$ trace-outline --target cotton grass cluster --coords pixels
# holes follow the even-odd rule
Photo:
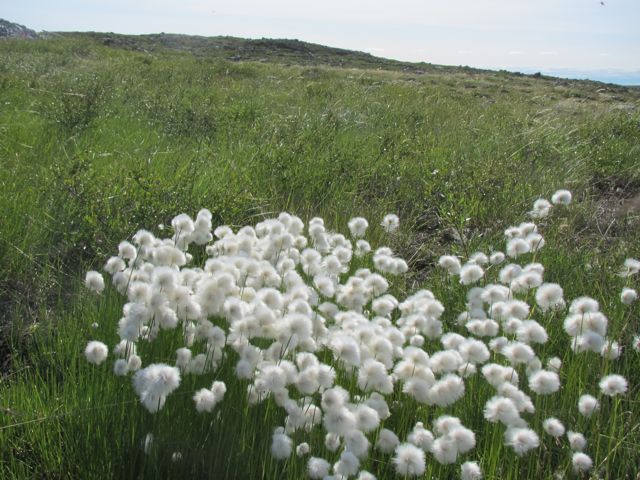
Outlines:
[[[594,298],[575,298],[567,309],[562,286],[545,281],[545,267],[534,259],[546,243],[536,224],[529,221],[505,230],[505,251],[477,252],[465,260],[453,255],[442,256],[437,263],[466,292],[465,308],[448,310],[428,288],[402,295],[392,288],[395,277],[408,271],[408,264],[388,247],[373,248],[364,238],[370,223],[360,216],[348,221],[349,237],[329,230],[320,217],[306,223],[288,212],[236,230],[224,225],[213,229],[211,212],[202,209],[194,220],[184,213],[172,219],[173,236],[160,239],[149,231],[139,230],[130,241],[123,241],[104,267],[114,288],[126,298],[120,319],[113,320],[120,341],[113,349],[115,374],[131,376],[134,391],[147,411],[156,413],[172,404],[170,396],[187,376],[214,378],[224,362],[233,362],[233,374],[193,393],[194,410],[201,415],[211,414],[224,400],[230,382],[241,383],[244,399],[234,398],[253,406],[269,401],[282,413],[283,423],[272,428],[270,455],[277,461],[298,457],[305,460],[308,478],[376,478],[364,467],[372,456],[392,465],[399,477],[422,477],[431,461],[441,465],[460,464],[459,473],[465,479],[482,479],[481,465],[473,460],[477,432],[465,427],[462,418],[446,414],[412,419],[409,430],[391,417],[401,401],[410,401],[424,412],[450,409],[470,395],[469,381],[491,393],[481,407],[487,427],[500,432],[504,446],[519,458],[538,448],[546,435],[578,452],[565,460],[578,472],[588,471],[594,463],[585,451],[586,441],[579,432],[566,431],[575,415],[567,413],[563,418],[535,415],[542,398],[562,393],[562,360],[538,354],[550,338],[545,327],[548,316],[563,316],[568,345],[575,354],[594,352],[615,361],[622,349],[607,336],[608,321]],[[175,359],[171,366],[139,353],[165,335],[178,341],[177,349],[162,354]],[[537,200],[530,216],[539,220],[572,200],[569,191],[558,191],[550,202]],[[601,379],[599,387],[604,396],[624,395],[628,388],[626,378],[613,374]],[[88,361],[99,365],[109,356],[106,344],[91,340],[84,351]],[[585,392],[578,402],[578,411],[585,417],[597,415],[600,401]],[[87,273],[86,287],[104,296],[105,284],[99,272]],[[400,224],[397,215],[389,214],[379,223],[386,232],[394,232]],[[193,265],[195,258],[204,257],[199,265]]]

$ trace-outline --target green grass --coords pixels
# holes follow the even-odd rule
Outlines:
[[[371,220],[369,238],[376,246],[388,242],[377,222],[389,211],[400,214],[402,229],[390,245],[410,263],[410,275],[394,286],[398,294],[428,287],[446,304],[445,324],[464,308],[463,292],[433,268],[439,255],[503,249],[502,230],[523,219],[533,200],[565,186],[574,192],[574,205],[541,226],[549,245],[537,258],[546,266],[545,280],[563,284],[566,299],[588,294],[599,300],[610,321],[610,334],[627,348],[615,364],[569,353],[559,317],[540,356],[559,355],[564,361],[562,395],[547,398],[531,422],[538,426],[545,413],[553,413],[586,436],[597,474],[609,479],[634,478],[640,468],[637,371],[640,358],[628,345],[639,329],[638,306],[623,308],[618,299],[623,280],[615,276],[626,256],[640,256],[638,211],[615,212],[620,203],[640,192],[640,92],[635,89],[486,72],[425,67],[422,74],[351,55],[316,50],[314,63],[302,63],[298,55],[271,44],[246,59],[269,55],[269,62],[230,62],[205,42],[192,47],[159,46],[154,39],[118,38],[116,44],[104,45],[100,35],[64,35],[44,41],[0,41],[0,286],[3,374],[0,385],[0,478],[145,478],[187,476],[301,478],[305,462],[294,458],[284,463],[269,460],[271,430],[283,421],[282,411],[270,403],[247,409],[242,384],[232,381],[232,357],[218,372],[229,388],[219,416],[197,416],[190,395],[211,379],[189,378],[155,417],[139,406],[128,380],[111,376],[109,362],[95,369],[80,355],[87,341],[95,337],[113,345],[122,302],[112,290],[98,301],[79,286],[85,270],[97,267],[139,228],[156,229],[178,213],[210,208],[214,224],[244,225],[286,210],[305,219],[322,215],[330,227],[345,232],[347,219],[358,214]],[[478,445],[465,459],[479,459],[487,478],[549,478],[558,470],[570,476],[569,452],[541,435],[543,447],[520,459],[502,446],[502,429],[485,423],[480,408],[493,392],[478,377],[467,382],[468,396],[445,412],[457,415],[477,433]],[[595,394],[598,377],[612,370],[630,379],[630,391],[622,400],[605,400],[596,421],[585,422],[575,408],[575,398],[585,390]],[[388,425],[404,435],[417,419],[429,423],[444,411],[412,403],[396,392],[401,401]],[[393,477],[388,458],[380,457],[364,465],[384,478]],[[435,478],[455,477],[458,467],[441,467],[431,460],[427,473]],[[149,457],[141,447],[148,431],[156,436]],[[322,439],[313,437],[312,454],[323,452]],[[182,452],[182,462],[169,461],[174,451]]]

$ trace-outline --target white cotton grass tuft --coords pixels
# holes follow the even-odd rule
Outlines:
[[[626,287],[622,290],[620,298],[621,298],[622,303],[626,305],[630,305],[636,301],[638,297],[638,294],[636,290],[631,288],[626,288]]]
[[[346,450],[341,453],[339,461],[334,464],[333,469],[335,474],[340,475],[344,477],[355,476],[359,470],[360,464],[359,459],[351,452]]]
[[[599,401],[593,396],[588,394],[584,394],[579,397],[578,403],[578,409],[581,414],[587,418],[592,416],[600,408]]]
[[[622,347],[615,341],[608,340],[604,344],[600,352],[601,356],[610,360],[615,360],[619,358],[622,353]]]
[[[495,266],[498,265],[502,264],[505,260],[506,256],[503,252],[497,251],[499,252],[494,252],[490,255],[489,260],[490,264]]]
[[[281,427],[276,428],[272,437],[271,454],[275,459],[279,460],[283,460],[287,458],[291,455],[292,451],[293,442],[291,438],[284,433],[284,429]]]
[[[296,454],[298,457],[302,457],[310,453],[310,447],[308,443],[307,442],[303,442],[296,446]]]
[[[123,359],[117,359],[114,363],[113,371],[116,376],[123,376],[127,374],[129,370],[128,368],[128,364],[127,360]]]
[[[552,206],[550,202],[546,199],[540,198],[535,201],[533,205],[533,209],[529,213],[531,217],[535,219],[539,219],[544,218],[548,216]]]
[[[125,296],[112,366],[115,374],[131,376],[142,405],[153,413],[164,407],[169,395],[179,387],[183,375],[199,388],[232,356],[241,390],[251,406],[266,401],[282,412],[283,424],[272,433],[271,452],[275,460],[301,456],[310,478],[375,478],[365,470],[372,449],[389,460],[400,477],[424,476],[427,453],[441,464],[461,464],[476,445],[476,434],[463,426],[460,419],[444,415],[433,421],[433,434],[419,421],[401,438],[384,426],[406,396],[431,407],[446,407],[458,401],[473,384],[487,382],[496,390],[482,408],[487,421],[504,434],[504,444],[521,456],[540,445],[539,435],[560,446],[565,433],[573,449],[585,449],[585,437],[575,432],[566,433],[564,424],[543,411],[536,413],[535,397],[559,391],[561,367],[563,378],[572,370],[571,355],[549,358],[538,345],[550,342],[551,322],[561,321],[575,351],[594,351],[611,360],[618,357],[622,348],[607,331],[608,321],[596,300],[584,296],[573,301],[567,310],[561,285],[544,282],[546,270],[535,253],[544,244],[543,229],[530,222],[506,229],[507,254],[514,258],[530,253],[531,261],[506,264],[504,252],[474,252],[463,266],[458,256],[444,255],[438,265],[458,280],[445,282],[453,290],[457,281],[466,286],[452,314],[444,316],[444,305],[427,289],[404,298],[389,276],[405,272],[409,266],[388,247],[373,248],[364,238],[368,223],[362,216],[350,219],[346,235],[334,232],[319,217],[306,224],[287,213],[242,228],[218,227],[212,235],[211,215],[204,212],[193,221],[188,215],[175,217],[173,237],[162,239],[142,230],[119,246],[119,254],[104,265],[118,291]],[[215,409],[226,393],[226,385],[216,381],[212,386],[183,394],[207,423],[224,413]],[[625,378],[611,374],[600,381],[602,395],[621,395],[630,389]],[[583,394],[577,408],[584,417],[594,415],[599,407],[597,398]],[[482,479],[479,463],[468,461],[458,468],[463,479]],[[557,208],[542,198],[533,206],[539,219]],[[159,354],[167,334],[175,336],[177,353]],[[593,468],[580,453],[571,459],[577,473]],[[153,358],[175,358],[175,366],[152,364],[143,369],[141,353],[147,366]],[[194,264],[202,255],[187,250],[202,241],[207,257],[203,265]],[[323,450],[330,460],[311,456],[319,444],[315,434],[324,436]],[[388,232],[398,229],[398,216],[390,215],[382,225]],[[626,261],[626,274],[640,272],[640,262]],[[625,357],[635,355],[628,343],[625,336]],[[625,291],[620,298],[630,304],[633,294]],[[159,345],[146,347],[159,338]]]
[[[364,236],[367,229],[369,225],[367,220],[362,217],[355,217],[349,220],[348,225],[351,235],[355,238],[360,238]]]
[[[586,440],[583,434],[578,432],[572,431],[568,431],[567,436],[569,443],[571,449],[575,451],[581,451],[585,449],[587,444]]]
[[[180,384],[181,379],[179,369],[165,364],[151,364],[145,368],[136,372],[133,378],[134,389],[138,395],[142,404],[153,414],[163,408],[167,396],[175,390]]]
[[[376,477],[371,473],[365,470],[361,470],[356,478],[356,480],[376,480]]]
[[[554,393],[558,391],[560,387],[560,382],[558,374],[555,372],[543,370],[538,370],[538,371],[529,376],[529,388],[536,393],[540,395],[546,395]]]
[[[200,413],[213,411],[216,403],[214,394],[208,389],[204,389],[204,388],[195,393],[193,399],[196,405],[196,410]]]
[[[220,381],[215,381],[210,389],[201,389],[194,395],[193,399],[196,405],[196,409],[199,413],[208,412],[212,412],[215,407],[223,398],[226,391],[226,385]]]
[[[331,466],[329,462],[322,458],[316,457],[310,457],[307,463],[307,471],[311,479],[322,479],[328,476]]]
[[[460,283],[464,285],[468,285],[473,284],[479,281],[484,275],[484,270],[478,265],[474,263],[468,263],[461,267],[460,272]]]
[[[540,442],[539,438],[536,432],[528,428],[522,427],[509,427],[504,434],[505,441],[505,445],[512,448],[520,457],[529,451],[539,446]]]
[[[95,292],[99,294],[104,290],[105,286],[104,280],[102,276],[99,272],[95,271],[87,271],[85,278],[85,286],[90,290]]]
[[[518,238],[513,238],[508,241],[506,251],[507,255],[512,258],[517,258],[520,256],[530,252],[531,250],[531,246],[529,242],[522,238],[516,237]]]
[[[587,455],[581,452],[575,452],[572,457],[572,464],[573,468],[576,473],[581,473],[588,472],[592,468],[593,464],[592,459]]]
[[[407,477],[422,476],[426,470],[425,459],[425,454],[423,450],[410,443],[405,443],[396,448],[393,460],[396,472],[401,476]]]
[[[638,274],[640,271],[640,260],[632,258],[626,258],[624,264],[624,269],[618,275],[622,277],[626,277]]]
[[[451,255],[444,255],[439,258],[438,263],[439,266],[444,269],[451,275],[456,275],[460,273],[461,268],[461,264],[460,260],[456,257]]]
[[[396,231],[399,227],[399,219],[397,215],[393,214],[386,214],[382,221],[381,225],[387,233],[392,233]]]
[[[569,205],[572,200],[572,195],[570,191],[565,189],[560,189],[553,194],[551,198],[551,202],[555,205]]]
[[[550,310],[559,310],[565,308],[565,302],[563,296],[563,290],[560,285],[553,283],[544,283],[537,288],[535,298],[536,298],[536,302],[543,312]]]
[[[599,386],[602,393],[608,396],[612,396],[621,395],[626,393],[628,387],[628,383],[626,379],[621,375],[613,374],[614,375],[609,375],[602,378],[599,383]]]
[[[108,354],[108,347],[103,343],[99,341],[91,341],[85,346],[84,354],[88,362],[92,363],[96,365],[100,365],[107,358]]]
[[[461,480],[481,480],[483,477],[482,471],[480,467],[477,462],[471,461],[466,461],[461,466],[461,477],[460,475]]]
[[[558,438],[565,434],[565,428],[561,421],[553,417],[545,419],[543,423],[543,428],[545,432],[553,437]]]
[[[516,426],[520,424],[521,420],[518,409],[514,401],[510,398],[499,396],[494,396],[486,402],[484,409],[484,416],[486,420],[492,423],[500,422],[507,426]]]
[[[393,452],[399,444],[399,439],[396,434],[392,431],[384,428],[379,432],[375,447],[377,450],[384,454],[388,454]]]

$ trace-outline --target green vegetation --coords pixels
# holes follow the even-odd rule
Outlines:
[[[640,257],[640,90],[611,85],[384,61],[365,55],[285,42],[225,40],[182,39],[171,36],[125,37],[102,34],[67,34],[34,41],[0,40],[0,355],[0,478],[145,478],[185,476],[231,478],[302,478],[305,462],[295,457],[278,463],[268,453],[274,427],[282,424],[284,415],[271,401],[251,409],[242,400],[247,385],[227,381],[227,400],[205,420],[193,408],[192,392],[212,381],[187,376],[164,410],[153,416],[141,408],[127,378],[113,378],[110,361],[96,368],[81,356],[88,339],[98,338],[113,346],[123,301],[112,288],[97,299],[81,286],[86,269],[100,269],[119,244],[142,227],[169,236],[156,225],[169,225],[176,214],[209,208],[214,226],[226,224],[236,228],[287,211],[304,219],[322,216],[329,228],[346,233],[349,217],[365,216],[371,225],[368,237],[374,247],[388,244],[409,263],[409,275],[392,286],[399,299],[419,288],[430,288],[447,308],[443,318],[449,326],[464,307],[463,292],[435,267],[439,256],[448,252],[466,259],[472,252],[504,248],[503,229],[523,221],[534,200],[565,187],[575,194],[571,208],[540,223],[548,246],[535,258],[546,266],[545,280],[562,284],[566,300],[585,294],[596,298],[609,319],[609,332],[625,349],[619,361],[606,361],[596,354],[571,354],[560,316],[548,329],[551,340],[544,348],[545,357],[558,355],[563,359],[562,397],[546,399],[535,419],[538,432],[544,412],[558,412],[567,427],[585,433],[597,476],[634,479],[640,468],[638,414],[640,354],[630,347],[633,336],[640,333],[639,306],[624,307],[618,298],[625,280],[617,276],[626,257]],[[502,445],[502,430],[483,421],[482,406],[493,393],[478,377],[467,382],[468,395],[452,409],[434,409],[411,401],[396,409],[397,431],[406,434],[418,419],[428,423],[444,412],[459,416],[477,434],[478,446],[464,458],[479,460],[487,478],[550,478],[557,472],[572,476],[569,449],[544,438],[541,448],[520,459]],[[578,414],[574,401],[582,392],[597,393],[597,380],[606,373],[620,373],[631,381],[627,395],[604,404],[598,421],[588,422]],[[401,217],[401,231],[389,240],[378,223],[390,211]],[[437,478],[454,478],[460,466],[441,466],[431,461],[426,472]],[[392,466],[370,462],[367,467],[384,478],[393,478]],[[232,378],[234,358],[221,366],[219,379]],[[142,444],[148,431],[156,437],[149,455],[145,455]],[[313,455],[321,450],[322,437],[311,443]],[[174,451],[182,452],[183,462],[170,462]]]

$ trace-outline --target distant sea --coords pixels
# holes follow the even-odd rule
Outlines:
[[[626,86],[640,86],[640,71],[614,70],[583,70],[561,69],[527,68],[513,69],[522,73],[531,74],[538,72],[544,75],[570,79],[583,79],[596,81]]]

